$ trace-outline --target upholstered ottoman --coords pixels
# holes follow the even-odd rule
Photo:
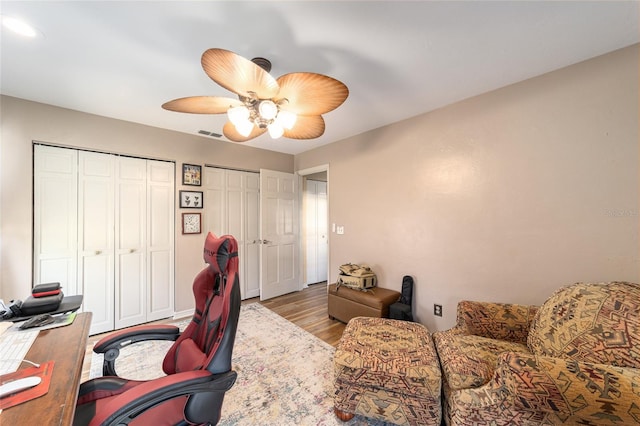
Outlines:
[[[438,358],[428,329],[420,324],[383,318],[355,317],[347,324],[334,356],[335,385],[334,408],[337,416],[344,421],[351,419],[356,414],[401,425],[441,425],[441,372]]]
[[[330,284],[328,291],[328,316],[332,319],[337,319],[347,324],[352,318],[360,316],[388,318],[389,314],[389,309],[390,305],[398,301],[400,297],[400,293],[394,290],[377,287],[362,291],[343,286],[338,287],[336,284]]]

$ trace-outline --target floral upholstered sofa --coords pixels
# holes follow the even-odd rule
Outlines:
[[[442,369],[444,418],[448,425],[626,425],[640,425],[640,285],[631,283],[611,282],[607,283],[579,283],[559,289],[541,307],[506,304],[463,301],[458,304],[457,324],[454,328],[433,334]]]

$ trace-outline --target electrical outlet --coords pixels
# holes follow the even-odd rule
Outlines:
[[[434,315],[437,316],[442,317],[442,305],[436,304],[434,304]]]

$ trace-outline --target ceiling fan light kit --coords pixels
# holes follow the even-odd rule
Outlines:
[[[227,110],[227,114],[230,121],[236,128],[236,129],[244,138],[250,135],[254,125],[261,129],[266,128],[272,138],[277,139],[283,135],[285,129],[291,130],[296,122],[296,114],[283,110],[271,100],[260,100],[254,97],[246,98],[241,98],[245,105],[239,106],[232,106]]]
[[[175,99],[162,105],[163,109],[179,112],[203,114],[219,114],[226,113],[229,120],[223,127],[223,133],[226,138],[235,142],[244,142],[268,132],[275,139],[282,136],[293,139],[314,139],[324,134],[325,126],[322,114],[332,111],[345,101],[349,93],[348,88],[341,82],[325,75],[305,72],[286,74],[275,80],[268,72],[271,68],[271,63],[267,59],[259,58],[248,60],[230,51],[215,48],[205,51],[202,57],[202,66],[209,77],[216,83],[237,95],[239,99],[208,96],[197,96]]]

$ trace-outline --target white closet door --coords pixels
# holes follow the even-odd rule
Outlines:
[[[147,322],[171,316],[174,312],[174,210],[174,191],[175,169],[175,163],[147,160],[147,167],[147,272]]]
[[[205,167],[203,186],[205,201],[204,217],[205,231],[210,231],[218,236],[226,234],[233,235],[238,243],[239,269],[239,275],[242,299],[250,298],[259,296],[260,253],[259,238],[259,201],[260,181],[258,173],[231,170],[209,167]]]
[[[83,310],[93,312],[90,334],[94,334],[173,316],[174,300],[174,192],[175,163],[132,158],[39,145],[34,145],[34,283],[59,281],[66,295],[83,294]]]
[[[209,167],[205,167],[203,179],[204,203],[204,217],[201,219],[204,225],[203,230],[205,237],[208,231],[217,236],[226,234],[226,216],[225,212],[226,208],[226,170]]]
[[[245,291],[246,299],[260,296],[260,230],[260,174],[249,172],[245,174],[245,210],[244,237],[245,241],[244,252],[244,267],[243,271],[244,275]]]
[[[78,154],[76,150],[34,145],[34,283],[60,282],[65,295],[73,295],[81,293],[77,286],[77,162]]]
[[[246,242],[244,228],[245,205],[244,204],[244,173],[240,171],[226,170],[226,196],[227,200],[226,207],[226,234],[230,234],[236,239],[238,246],[239,279],[241,292],[241,299],[246,299],[246,278],[244,273],[245,265],[245,250]]]
[[[88,152],[79,152],[79,156],[78,233],[79,245],[78,276],[83,298],[83,309],[93,313],[90,335],[114,329],[114,324],[114,169],[114,156]]]
[[[145,260],[146,248],[146,226],[147,216],[146,195],[147,167],[146,160],[126,157],[116,157],[115,231],[115,328],[118,329],[146,322],[146,309],[147,287]]]

